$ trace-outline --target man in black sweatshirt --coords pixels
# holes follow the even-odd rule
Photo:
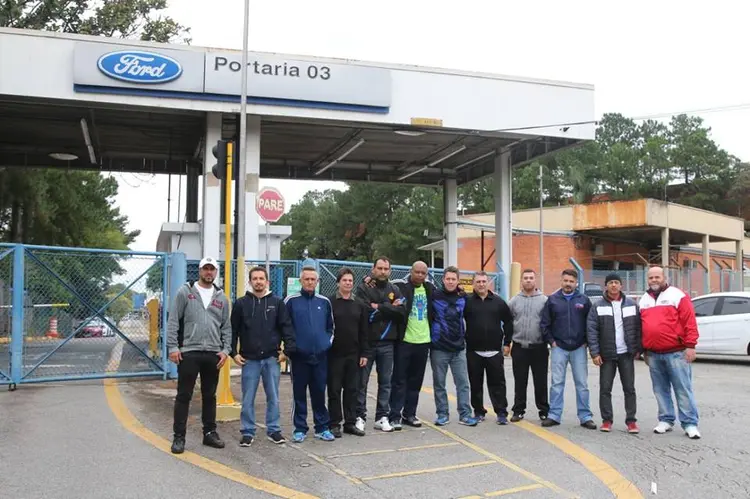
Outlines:
[[[504,369],[504,356],[509,356],[511,340],[513,335],[513,318],[509,307],[503,299],[489,290],[489,280],[486,272],[480,271],[475,274],[473,280],[473,293],[467,296],[465,315],[468,371],[471,388],[471,403],[474,410],[474,416],[480,421],[484,421],[487,410],[483,406],[484,383],[484,374],[487,373],[487,385],[497,424],[504,425],[508,424],[507,409],[506,383]]]
[[[353,271],[349,268],[345,267],[340,269],[337,276],[338,290],[330,299],[333,311],[335,332],[333,343],[328,355],[328,406],[330,417],[329,429],[337,439],[342,436],[341,425],[343,419],[345,433],[364,437],[365,432],[355,427],[360,369],[367,364],[368,311],[360,301],[356,301],[353,296],[354,278]],[[342,388],[343,390],[343,416],[342,413]]]
[[[275,444],[282,444],[287,442],[281,433],[279,402],[280,363],[283,359],[280,344],[283,339],[285,354],[293,353],[295,349],[295,335],[291,320],[286,307],[281,299],[273,295],[268,288],[268,278],[265,267],[253,267],[249,273],[252,290],[236,301],[231,312],[232,338],[232,356],[236,364],[242,367],[241,447],[250,447],[254,440],[256,429],[254,404],[258,386],[261,379],[266,397],[266,428],[268,439]]]
[[[406,311],[400,290],[389,281],[391,269],[390,260],[386,257],[378,257],[375,262],[369,280],[360,284],[355,293],[356,299],[364,304],[368,311],[369,328],[367,365],[361,369],[356,427],[364,432],[366,419],[367,387],[373,363],[377,365],[378,388],[375,429],[390,432],[394,430],[389,421],[389,404],[394,357],[394,342],[399,339],[400,324],[406,320]]]

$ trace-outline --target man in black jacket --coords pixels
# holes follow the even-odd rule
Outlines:
[[[483,422],[487,411],[483,406],[484,383],[484,373],[487,372],[487,382],[490,398],[496,417],[497,424],[504,425],[508,424],[506,386],[504,367],[504,356],[509,356],[511,340],[513,335],[513,318],[509,307],[503,299],[489,290],[489,280],[486,272],[480,271],[473,276],[473,293],[467,296],[465,315],[468,372],[471,388],[471,403],[474,410],[474,417]]]
[[[589,312],[587,322],[587,332],[590,354],[595,365],[600,366],[600,410],[603,420],[600,430],[604,432],[611,431],[613,420],[613,411],[611,393],[615,375],[618,370],[625,398],[626,424],[629,433],[639,433],[636,421],[636,408],[635,373],[634,360],[641,352],[641,322],[640,313],[635,302],[624,295],[621,291],[621,278],[615,273],[606,276],[604,297]]]
[[[430,332],[430,307],[436,286],[426,280],[428,272],[428,265],[420,260],[413,264],[409,275],[406,279],[393,281],[403,295],[407,320],[401,324],[399,334],[400,341],[395,343],[395,358],[390,401],[390,424],[396,430],[400,430],[402,423],[416,428],[423,425],[415,415],[428,359],[431,339]]]
[[[328,368],[328,406],[330,417],[329,427],[335,438],[341,438],[341,424],[343,419],[345,433],[364,437],[365,433],[355,427],[357,412],[357,399],[359,391],[359,370],[367,364],[368,311],[362,303],[354,299],[352,292],[354,285],[354,275],[350,268],[345,267],[340,269],[337,276],[338,290],[330,299],[333,311],[335,332],[333,343],[329,351]],[[342,413],[342,389],[343,391],[343,416]]]
[[[242,367],[241,447],[249,447],[254,441],[256,429],[254,403],[260,379],[262,379],[264,391],[266,395],[266,429],[269,440],[277,445],[286,441],[281,433],[279,403],[280,362],[283,361],[280,344],[283,339],[285,354],[292,353],[295,349],[295,335],[291,320],[286,307],[281,299],[273,295],[268,288],[268,278],[265,267],[254,267],[249,272],[252,291],[235,301],[231,314],[232,336],[232,356],[236,364]]]
[[[361,282],[355,294],[356,298],[363,303],[368,310],[369,316],[368,353],[366,366],[361,369],[356,428],[364,432],[366,419],[367,388],[370,374],[374,363],[377,364],[378,387],[375,429],[390,432],[394,430],[389,421],[389,404],[394,354],[394,343],[398,338],[399,325],[405,320],[405,308],[400,290],[388,280],[391,270],[390,261],[387,257],[378,257],[375,262],[370,276],[374,283]]]

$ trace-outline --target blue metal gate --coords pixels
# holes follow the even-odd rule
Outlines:
[[[15,385],[20,383],[160,375],[166,377],[169,367],[166,351],[165,331],[167,307],[162,306],[168,286],[169,254],[158,253],[2,244],[0,248],[0,304],[3,308],[0,322],[0,383]]]

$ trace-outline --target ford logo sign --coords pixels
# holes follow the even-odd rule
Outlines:
[[[173,58],[149,52],[131,51],[119,51],[106,54],[100,57],[97,64],[100,71],[110,78],[132,83],[153,84],[170,82],[180,77],[182,73],[182,66]]]

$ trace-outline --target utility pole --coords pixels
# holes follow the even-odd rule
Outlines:
[[[539,256],[539,273],[540,277],[539,288],[544,293],[544,238],[543,233],[544,229],[543,222],[543,166],[541,162],[539,165]]]
[[[244,5],[243,44],[241,60],[242,67],[241,74],[241,91],[240,95],[241,101],[240,116],[239,149],[239,167],[237,177],[237,181],[239,185],[237,203],[237,239],[238,257],[247,258],[246,235],[246,210],[245,181],[247,173],[247,94],[248,76],[247,72],[248,56],[249,14],[249,0],[245,0]]]

